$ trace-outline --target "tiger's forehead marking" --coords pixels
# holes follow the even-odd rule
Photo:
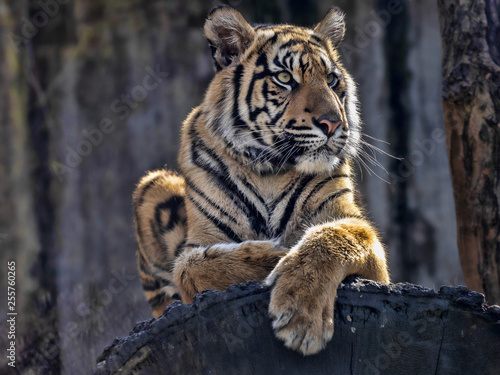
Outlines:
[[[283,70],[288,70],[293,75],[296,80],[300,81],[317,74],[325,75],[334,70],[333,56],[329,55],[329,50],[324,40],[310,29],[303,28],[286,25],[262,26],[256,28],[256,44],[254,52],[259,55],[266,54],[270,69],[276,72]]]

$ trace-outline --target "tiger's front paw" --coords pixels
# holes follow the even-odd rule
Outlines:
[[[266,284],[273,287],[269,309],[270,316],[273,320],[273,326],[276,336],[285,343],[287,347],[306,355],[314,354],[323,349],[333,336],[334,326],[333,320],[334,316],[334,305],[337,287],[330,282],[322,285],[316,274],[307,274],[307,271],[300,267],[296,267],[293,263],[281,262],[273,271],[266,280]]]

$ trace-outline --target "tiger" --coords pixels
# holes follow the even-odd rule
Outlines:
[[[353,274],[384,283],[389,283],[385,249],[373,224],[368,220],[359,203],[351,164],[360,149],[361,123],[355,83],[341,63],[338,47],[345,34],[345,16],[339,8],[331,8],[322,21],[312,28],[289,25],[250,25],[238,11],[228,6],[218,6],[210,12],[205,22],[204,33],[211,50],[216,72],[200,105],[192,110],[182,125],[178,165],[180,173],[163,169],[150,172],[139,181],[133,196],[134,218],[138,245],[137,256],[142,285],[154,316],[159,317],[167,305],[176,300],[191,304],[196,294],[207,289],[224,290],[232,284],[255,280],[270,288],[269,314],[276,337],[284,342],[285,346],[304,355],[316,354],[332,339],[334,328],[334,305],[339,284],[348,276]]]

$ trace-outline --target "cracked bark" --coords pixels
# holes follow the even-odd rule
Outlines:
[[[500,0],[438,0],[443,53],[442,57],[443,105],[449,160],[454,193],[457,221],[459,254],[466,284],[470,288],[484,293],[489,303],[500,303],[500,114],[500,25],[499,20]]]
[[[435,375],[439,374],[438,373],[440,361],[442,348],[443,347],[443,343],[445,336],[445,331],[446,325],[447,324],[443,323],[443,332],[441,338],[440,346],[439,346],[436,366]]]

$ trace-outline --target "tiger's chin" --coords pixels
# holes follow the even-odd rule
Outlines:
[[[331,173],[341,165],[343,160],[340,156],[332,155],[334,154],[328,153],[315,152],[300,156],[297,160],[295,167],[296,171],[307,174]]]

